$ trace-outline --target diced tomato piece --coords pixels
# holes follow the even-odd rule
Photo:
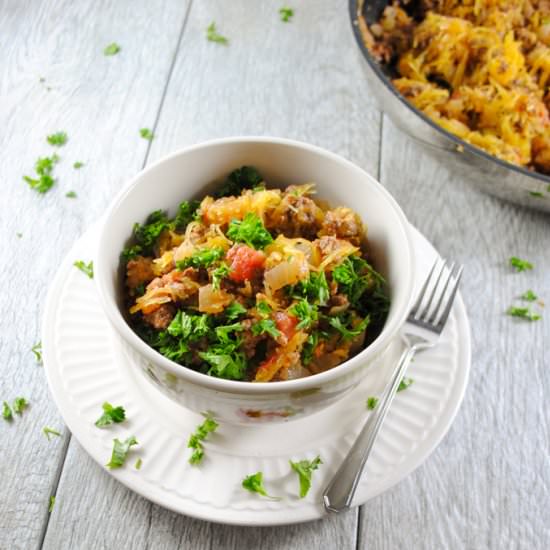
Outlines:
[[[260,364],[256,372],[255,380],[259,382],[266,382],[272,379],[272,378],[277,371],[279,367],[277,364],[277,355],[273,355]]]
[[[252,278],[258,271],[262,269],[265,261],[265,256],[263,252],[256,250],[245,245],[236,245],[229,250],[226,257],[231,263],[231,271],[229,275],[230,279],[236,282],[243,282]]]
[[[293,316],[283,312],[276,312],[274,315],[276,327],[284,336],[289,340],[294,336],[298,319]]]

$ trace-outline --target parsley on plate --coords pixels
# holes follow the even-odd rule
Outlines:
[[[405,377],[403,377],[398,387],[397,392],[400,392],[406,390],[410,385],[414,383],[414,379]]]
[[[244,478],[242,482],[242,487],[247,490],[254,493],[264,496],[273,500],[280,500],[280,498],[271,496],[267,493],[263,483],[263,474],[261,471],[254,474],[252,474]]]
[[[211,433],[215,432],[219,425],[211,416],[206,416],[204,422],[197,427],[194,433],[190,435],[188,442],[188,448],[194,449],[188,463],[195,464],[200,463],[204,457],[204,449],[202,443],[207,437]]]
[[[94,274],[93,269],[93,261],[88,262],[87,264],[82,260],[76,260],[73,265],[85,274],[91,279],[93,279]]]
[[[113,407],[110,403],[106,402],[102,406],[103,410],[103,414],[95,421],[95,426],[101,428],[110,425],[114,423],[119,423],[123,422],[126,418],[123,406]]]
[[[379,398],[375,397],[368,397],[367,402],[367,409],[370,410],[374,410],[376,407],[379,401]]]
[[[113,56],[117,54],[121,49],[121,47],[116,43],[112,43],[110,44],[104,48],[103,52],[105,56]]]
[[[322,462],[319,455],[311,461],[306,460],[302,460],[298,462],[289,461],[291,467],[297,474],[299,478],[300,490],[299,494],[300,498],[304,498],[310,490],[311,484],[312,472],[317,469]]]
[[[521,259],[517,257],[514,256],[509,258],[509,262],[511,266],[515,269],[516,272],[520,272],[533,269],[533,265],[528,261]]]
[[[110,460],[105,466],[110,469],[114,469],[122,467],[124,464],[131,447],[138,444],[138,442],[134,436],[129,436],[125,441],[121,442],[120,440],[116,439],[113,440],[113,446],[112,455]]]
[[[287,7],[283,7],[279,9],[279,12],[281,20],[281,21],[285,22],[289,22],[291,18],[292,18],[294,14],[294,10],[291,8]]]

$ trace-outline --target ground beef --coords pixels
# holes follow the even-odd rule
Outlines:
[[[325,213],[324,221],[318,236],[334,236],[341,239],[347,240],[356,246],[360,246],[364,236],[364,229],[361,221],[358,215],[352,209],[345,207],[339,207]]]
[[[282,201],[266,220],[266,225],[267,229],[276,234],[282,234],[289,238],[295,238],[300,237],[311,239],[315,237],[323,222],[324,214],[320,207],[311,199],[305,196],[292,192],[292,186],[290,186],[287,191]]]
[[[239,335],[242,340],[241,349],[245,354],[248,359],[252,358],[255,355],[257,346],[259,343],[267,338],[266,334],[254,335],[252,332],[252,326],[256,321],[249,319],[244,319],[241,324],[244,330],[239,333]]]
[[[167,303],[168,304],[163,304],[157,309],[153,312],[148,314],[144,314],[143,317],[144,321],[154,327],[155,329],[160,330],[166,329],[174,317],[175,315],[175,308],[173,304]]]

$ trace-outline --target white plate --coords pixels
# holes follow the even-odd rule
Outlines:
[[[395,341],[378,366],[370,369],[363,382],[342,401],[310,417],[281,424],[240,427],[221,425],[205,444],[205,459],[199,467],[188,464],[187,437],[203,419],[165,397],[129,362],[100,307],[93,281],[72,266],[75,259],[89,260],[93,255],[97,232],[96,225],[76,243],[61,266],[49,291],[43,322],[42,340],[44,364],[53,397],[68,427],[88,453],[104,468],[110,457],[113,439],[135,435],[140,445],[133,447],[125,467],[108,473],[136,492],[166,508],[194,517],[228,524],[267,525],[296,523],[321,518],[326,514],[322,505],[321,493],[343,458],[368,413],[365,404],[367,397],[381,391],[401,350],[400,342]],[[446,434],[460,405],[467,382],[470,363],[470,337],[468,320],[462,300],[459,296],[437,347],[418,355],[407,374],[415,380],[414,384],[397,396],[380,433],[354,501],[358,505],[393,486],[421,464]],[[318,454],[324,462],[313,476],[312,488],[306,498],[298,499],[298,479],[290,469],[288,460],[313,459]],[[104,401],[125,407],[129,421],[104,429],[94,427]],[[424,279],[436,253],[426,239],[413,229],[420,282]],[[241,488],[243,477],[262,470],[268,493],[284,498],[279,501],[264,499]],[[133,467],[138,456],[144,461],[139,471]]]

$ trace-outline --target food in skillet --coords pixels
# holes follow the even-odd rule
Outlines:
[[[395,69],[399,77],[392,81],[397,90],[414,105],[447,131],[501,159],[546,174],[550,174],[550,0],[422,0],[397,2],[385,8],[379,22],[369,26],[361,16],[359,24],[366,45],[377,60]]]
[[[365,228],[355,212],[341,205],[333,209],[313,198],[315,184],[292,185],[283,190],[266,188],[261,176],[253,167],[243,167],[232,172],[217,193],[202,200],[180,203],[175,219],[169,219],[163,211],[153,212],[143,225],[135,224],[131,246],[123,251],[126,296],[131,325],[146,342],[169,359],[208,375],[229,379],[263,382],[300,378],[331,369],[356,354],[380,332],[387,315],[389,301],[384,280],[369,263]]]

